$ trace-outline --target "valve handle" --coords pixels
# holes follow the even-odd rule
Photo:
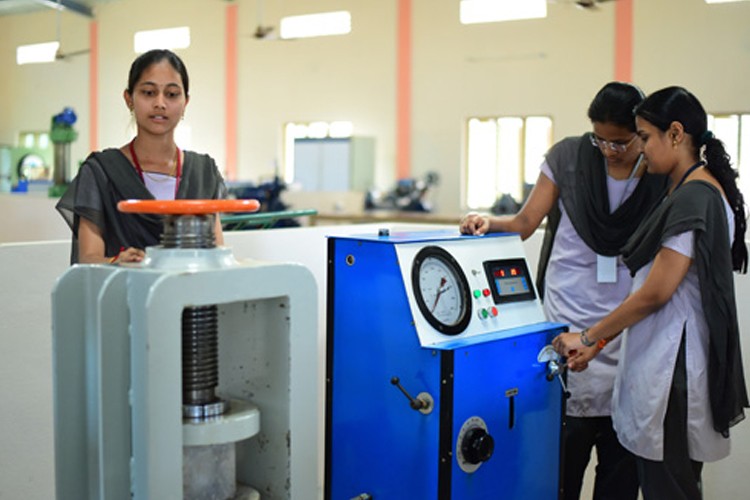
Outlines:
[[[546,379],[550,381],[556,376],[561,384],[563,395],[565,399],[569,399],[571,396],[571,394],[563,377],[564,374],[567,369],[567,364],[562,359],[560,362],[556,362],[552,361],[549,363],[550,367],[550,370],[547,375]]]
[[[229,212],[256,212],[260,207],[260,201],[253,199],[235,199],[231,200],[217,199],[190,199],[168,200],[131,200],[120,201],[117,205],[119,211],[126,213],[144,213],[174,215],[198,215]]]
[[[397,386],[410,402],[410,407],[415,410],[421,410],[427,407],[429,404],[428,402],[418,398],[413,398],[405,389],[400,383],[400,379],[395,376],[391,378],[391,384]]]

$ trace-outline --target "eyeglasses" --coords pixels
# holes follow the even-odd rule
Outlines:
[[[625,153],[632,143],[638,138],[638,134],[634,134],[632,138],[625,143],[619,142],[612,142],[601,139],[592,133],[589,137],[592,145],[599,148],[604,152],[608,150],[612,151],[616,153]]]

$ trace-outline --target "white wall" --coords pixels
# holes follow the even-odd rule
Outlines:
[[[54,208],[57,199],[48,198],[45,194],[12,194],[0,193],[0,212],[4,218],[0,232],[0,243],[7,243],[35,241],[44,241],[52,239],[61,239],[70,240],[70,230],[64,220]]]
[[[587,129],[586,109],[594,93],[614,75],[614,2],[603,3],[597,11],[583,11],[566,2],[550,3],[547,19],[466,26],[459,25],[457,0],[412,0],[412,171],[415,176],[436,169],[443,179],[436,192],[437,210],[448,214],[462,211],[464,121],[468,116],[506,114],[549,114],[555,119],[555,140]],[[390,188],[395,169],[397,20],[398,0],[317,0],[312,7],[310,0],[237,0],[239,23],[238,163],[240,177],[255,181],[270,176],[281,157],[282,125],[288,121],[353,120],[357,134],[376,137],[376,182],[380,188]],[[179,51],[191,73],[191,99],[185,120],[192,128],[192,149],[208,152],[223,166],[226,158],[224,137],[225,67],[224,15],[229,2],[222,0],[182,0],[178,5],[168,0],[109,0],[95,7],[100,43],[99,72],[99,147],[119,146],[131,137],[130,118],[121,96],[133,57],[132,34],[141,29],[191,25],[192,47]],[[709,5],[700,0],[634,0],[633,78],[648,92],[670,84],[681,84],[696,92],[710,112],[749,111],[745,87],[750,74],[750,32],[746,25],[750,12],[750,2]],[[12,143],[19,130],[46,129],[53,114],[70,104],[78,111],[80,138],[72,147],[73,160],[83,159],[88,151],[88,55],[49,65],[17,67],[14,61],[16,45],[54,38],[54,12],[0,17],[0,143]],[[258,6],[263,4],[263,23],[277,26],[280,16],[338,9],[351,10],[354,30],[349,36],[290,41],[258,41],[251,36],[259,21]],[[88,47],[88,19],[66,12],[62,17],[63,50]]]
[[[0,244],[0,272],[3,282],[0,292],[0,380],[0,399],[4,402],[0,416],[0,500],[27,499],[31,500],[54,499],[54,470],[52,386],[51,291],[56,279],[69,267],[69,243],[48,243]]]

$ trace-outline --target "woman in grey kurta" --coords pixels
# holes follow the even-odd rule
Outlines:
[[[672,182],[667,196],[643,223],[623,249],[624,261],[634,275],[633,293],[609,315],[578,333],[563,334],[553,342],[560,352],[568,356],[571,369],[580,370],[600,351],[594,347],[598,340],[612,338],[625,328],[614,393],[613,419],[619,441],[636,456],[644,499],[701,499],[701,472],[703,462],[721,459],[729,454],[729,428],[743,419],[748,402],[742,364],[732,270],[746,272],[748,257],[745,241],[746,223],[743,197],[736,185],[736,176],[722,143],[707,130],[706,114],[698,99],[681,87],[669,87],[650,95],[636,110],[636,120],[650,171],[668,175]]]
[[[118,149],[110,149],[91,154],[84,163],[57,207],[73,231],[71,263],[139,262],[143,258],[145,248],[159,243],[163,216],[143,214],[122,214],[117,209],[117,202],[129,199],[211,199],[224,197],[226,189],[215,163],[209,156],[181,150],[175,144],[174,131],[182,118],[189,100],[189,80],[185,66],[177,55],[167,50],[152,50],[141,55],[131,65],[127,86],[123,96],[135,120],[138,132],[132,141]],[[214,226],[217,244],[224,242],[218,217]]]

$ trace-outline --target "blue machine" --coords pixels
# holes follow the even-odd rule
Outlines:
[[[460,236],[454,231],[389,234],[385,229],[378,235],[330,238],[328,253],[328,341],[326,444],[326,498],[330,500],[473,499],[556,499],[559,495],[561,425],[564,402],[560,384],[553,380],[558,366],[549,357],[549,342],[567,327],[546,321],[525,258],[520,238],[514,234],[498,234],[481,237]]]

